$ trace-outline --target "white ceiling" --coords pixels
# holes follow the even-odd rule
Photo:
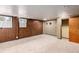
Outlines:
[[[66,18],[70,16],[71,15],[79,15],[79,6],[77,5],[68,5],[70,6],[66,5],[17,5],[19,6],[15,5],[11,6],[13,5],[0,5],[0,14],[11,15],[22,17],[32,18],[37,19],[43,20],[44,19],[54,19],[58,17],[61,17]]]

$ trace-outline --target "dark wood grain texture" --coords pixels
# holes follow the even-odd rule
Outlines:
[[[18,37],[18,21],[17,17],[12,17],[12,28],[0,28],[0,42],[8,41],[11,40],[15,40],[16,38],[17,35]]]

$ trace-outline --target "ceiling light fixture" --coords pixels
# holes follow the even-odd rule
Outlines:
[[[45,17],[43,20],[47,20]]]

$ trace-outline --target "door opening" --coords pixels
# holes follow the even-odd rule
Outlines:
[[[61,34],[62,32],[62,38],[67,38],[68,40],[69,36],[69,19],[62,19],[62,29]]]

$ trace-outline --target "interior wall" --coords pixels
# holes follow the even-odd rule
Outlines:
[[[10,40],[14,40],[18,38],[16,38],[18,35],[18,18],[16,17],[12,17],[12,28],[0,28],[0,42],[9,41]]]
[[[67,38],[69,38],[69,20],[62,20],[62,37]]]
[[[30,19],[28,19],[27,22],[27,27],[25,28],[19,28],[19,38],[28,37],[28,36],[32,36],[40,34],[42,34],[43,30],[43,22],[38,20]]]
[[[29,21],[29,28],[31,29],[32,35],[36,35],[44,33],[43,32],[43,21],[36,20],[32,19],[27,20]]]
[[[57,38],[60,39],[62,38],[62,20],[59,16],[59,18],[57,18]]]
[[[24,28],[21,28],[19,27],[18,35],[20,39],[21,38],[28,37],[32,35],[31,33],[31,29],[29,27],[29,21],[27,20],[26,24],[27,22],[26,26],[28,27]]]
[[[12,20],[12,28],[0,28],[0,42],[11,41],[11,40],[15,40],[19,38],[22,38],[31,36],[41,34],[43,33],[43,22],[38,20],[31,19],[27,19],[27,27],[25,28],[19,28],[19,18],[18,17],[14,17],[13,15]]]
[[[51,21],[45,21],[43,24],[43,32],[44,34],[57,35],[57,30],[56,32],[57,26],[57,21],[55,20]]]

